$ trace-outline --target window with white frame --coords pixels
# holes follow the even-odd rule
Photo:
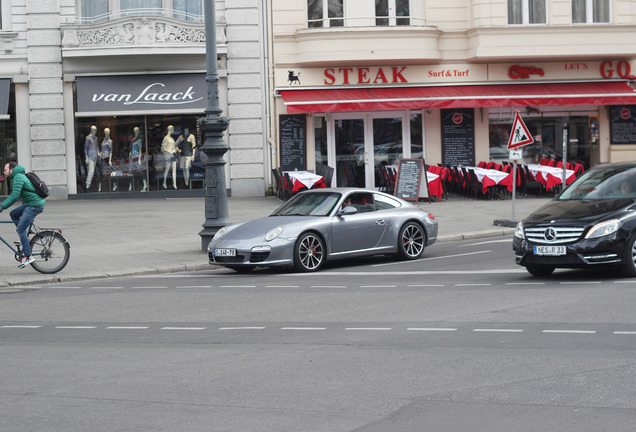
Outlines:
[[[572,23],[610,23],[610,9],[609,0],[572,0]]]
[[[344,26],[344,21],[342,20],[344,13],[343,0],[307,0],[308,10],[308,21],[309,27],[327,27]]]
[[[152,15],[171,16],[174,18],[189,21],[203,21],[203,0],[82,0],[81,5],[81,14],[84,22],[99,22],[123,16],[140,15]],[[166,11],[170,11],[173,14],[167,14]]]
[[[546,0],[508,0],[508,24],[547,24],[546,15]]]
[[[307,0],[308,24],[310,28],[322,27],[351,26],[381,26],[410,25],[411,17],[410,2],[413,0],[357,0],[353,1],[335,0]]]

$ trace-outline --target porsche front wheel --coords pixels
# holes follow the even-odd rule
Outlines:
[[[309,272],[316,271],[324,264],[326,257],[326,252],[323,240],[319,236],[314,233],[309,232],[301,235],[296,242],[294,249],[294,270],[301,272]]]

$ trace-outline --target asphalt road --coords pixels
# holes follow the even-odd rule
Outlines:
[[[631,431],[636,420],[636,280],[619,278],[609,271],[557,271],[552,278],[534,278],[513,263],[510,239],[493,239],[441,243],[428,248],[423,259],[411,263],[380,259],[331,264],[315,275],[263,270],[246,275],[220,270],[54,284],[4,289],[0,299],[0,431],[337,431]]]

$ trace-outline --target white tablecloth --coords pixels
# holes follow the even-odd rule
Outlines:
[[[323,179],[323,177],[319,175],[306,171],[285,171],[284,173],[288,174],[294,183],[298,181],[303,185],[309,189],[311,189],[314,184]]]
[[[484,177],[487,177],[493,181],[498,184],[503,180],[507,178],[511,174],[496,170],[482,168],[476,167],[464,167],[467,169],[473,169],[479,181],[483,183]]]

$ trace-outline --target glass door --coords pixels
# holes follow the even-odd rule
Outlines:
[[[340,187],[349,187],[374,188],[379,186],[383,167],[387,165],[397,165],[398,159],[411,156],[411,135],[408,130],[412,127],[408,111],[402,112],[378,112],[363,114],[332,114],[331,142],[328,146],[330,151],[329,159],[330,165],[335,167],[335,186]],[[420,120],[421,125],[421,115],[416,115]]]
[[[335,143],[335,169],[336,183],[337,187],[365,187],[365,169],[364,165],[365,147],[365,127],[363,118],[354,118],[352,119],[338,119],[334,121]]]

